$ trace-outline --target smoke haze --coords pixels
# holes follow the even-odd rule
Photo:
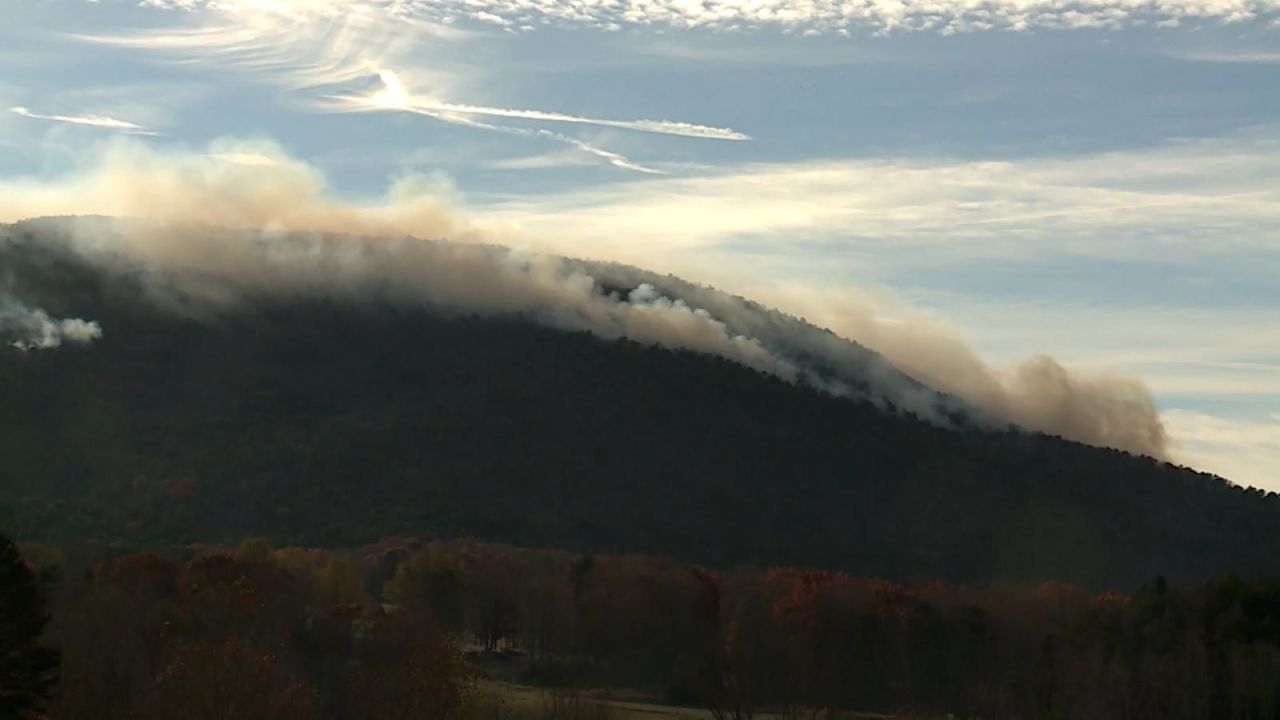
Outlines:
[[[824,304],[797,291],[765,299],[835,329],[835,334],[792,316],[714,289],[621,265],[573,260],[497,246],[517,239],[458,210],[427,179],[410,177],[395,183],[382,203],[359,205],[329,197],[323,175],[268,143],[219,142],[204,152],[161,152],[128,141],[109,146],[87,173],[55,183],[0,182],[0,222],[43,216],[100,215],[130,218],[127,222],[81,217],[26,226],[43,230],[42,239],[110,271],[144,276],[149,297],[173,311],[197,315],[263,297],[318,296],[425,304],[449,313],[518,314],[548,326],[718,355],[794,382],[903,409],[944,425],[962,414],[997,427],[1004,421],[1083,442],[1164,458],[1167,454],[1166,432],[1145,385],[1134,378],[1073,373],[1049,357],[1036,357],[1009,371],[990,368],[950,328],[924,320],[885,322],[871,304],[852,296]],[[0,333],[31,348],[90,341],[104,331],[88,320],[59,320],[0,295]]]

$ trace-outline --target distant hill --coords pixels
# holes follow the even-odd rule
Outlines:
[[[707,564],[813,565],[902,578],[940,576],[960,581],[1055,578],[1095,587],[1133,584],[1160,573],[1173,578],[1280,573],[1280,496],[1237,488],[1218,478],[1122,453],[1020,431],[942,428],[866,400],[834,397],[722,358],[544,327],[514,313],[476,317],[378,298],[277,294],[203,313],[179,312],[147,298],[147,273],[106,270],[27,234],[0,242],[0,289],[60,317],[90,317],[106,330],[101,339],[42,352],[0,348],[0,526],[26,539],[182,543],[264,535],[279,544],[352,545],[394,534],[470,535],[500,541],[592,551],[662,553]]]

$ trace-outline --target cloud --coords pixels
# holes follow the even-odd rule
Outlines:
[[[1197,52],[1175,56],[1182,59],[1200,62],[1243,64],[1280,64],[1280,52],[1262,52]]]
[[[564,2],[560,0],[440,0],[428,3],[408,3],[386,0],[374,4],[404,15],[449,25],[472,21],[482,24],[533,29],[547,24],[611,30],[629,26],[732,31],[761,28],[776,28],[799,33],[831,33],[867,30],[878,32],[932,31],[941,33],[1051,29],[1113,28],[1141,25],[1168,27],[1185,21],[1198,20],[1227,23],[1280,18],[1280,2],[1273,0],[1085,0],[828,0],[821,2],[796,2],[792,0],[646,0],[642,2]],[[191,9],[214,4],[214,0],[148,0],[153,5]],[[264,5],[251,0],[220,0],[222,4],[249,12]],[[332,3],[313,0],[283,0],[272,5],[298,8]]]
[[[29,118],[126,132],[130,134],[141,135],[154,135],[158,134],[135,123],[103,115],[76,115],[42,114],[34,112],[25,107],[17,106],[9,108],[12,113]]]
[[[211,158],[217,160],[240,165],[267,167],[277,164],[277,159],[259,152],[227,151],[229,152],[217,152],[209,154]]]
[[[634,162],[622,154],[607,150],[582,140],[543,128],[516,127],[489,123],[473,119],[467,115],[480,113],[461,113],[445,109],[433,109],[429,103],[424,103],[407,92],[393,71],[382,70],[377,73],[383,88],[369,96],[350,96],[336,99],[345,107],[367,111],[400,111],[424,116],[448,123],[522,137],[546,139],[573,147],[583,154],[597,158],[622,169],[648,174],[664,174],[660,171]]]
[[[369,110],[405,110],[424,113],[444,113],[466,115],[479,115],[560,123],[592,125],[644,132],[697,138],[740,141],[749,140],[750,136],[730,128],[720,128],[682,122],[659,120],[612,120],[586,117],[535,110],[488,107],[442,102],[433,102],[409,97],[400,107],[388,107],[384,105],[368,105]]]
[[[316,109],[329,112],[406,112],[491,132],[545,139],[574,147],[613,166],[627,170],[652,173],[657,171],[581,139],[550,130],[518,128],[476,121],[475,117],[501,118],[556,125],[604,127],[644,133],[714,140],[746,141],[750,137],[736,130],[678,120],[601,118],[559,111],[451,101],[443,97],[471,83],[464,79],[473,71],[445,58],[466,56],[463,46],[472,36],[455,28],[453,21],[433,19],[419,5],[370,1],[337,3],[331,0],[284,0],[268,3],[234,0],[219,2],[152,2],[152,6],[190,11],[183,27],[148,32],[74,36],[86,41],[120,47],[160,51],[194,61],[245,72],[311,96],[309,104]],[[381,83],[378,90],[368,95],[350,91],[350,86],[367,86],[371,80]]]
[[[132,216],[149,221],[114,226],[91,220],[71,221],[73,251],[98,263],[150,279],[158,302],[179,309],[234,304],[261,294],[322,294],[420,302],[468,313],[516,313],[550,326],[719,355],[794,382],[894,406],[945,424],[965,406],[924,386],[877,355],[830,332],[724,292],[625,266],[572,260],[491,245],[511,237],[423,193],[424,183],[408,179],[396,184],[383,202],[360,206],[329,196],[323,176],[269,144],[222,142],[201,153],[162,153],[134,143],[118,142],[81,175],[59,182],[12,182],[0,184],[0,220],[30,216],[96,213]],[[848,300],[839,306],[848,321],[839,330],[898,354],[908,373],[954,391],[990,415],[969,415],[980,424],[998,418],[1079,440],[1159,456],[1164,454],[1164,430],[1141,382],[1117,377],[1075,375],[1048,358],[1037,358],[1002,377],[985,366],[953,334],[923,323],[879,320],[874,308]],[[272,162],[246,165],[233,159],[242,156],[270,158]],[[287,235],[294,231],[325,231],[342,235]],[[238,234],[207,227],[249,228]],[[454,243],[428,242],[411,238],[444,238]]]
[[[1178,440],[1172,454],[1177,460],[1256,487],[1280,492],[1280,411],[1267,417],[1251,419],[1227,418],[1190,410],[1174,409],[1166,412],[1165,417],[1171,431]]]
[[[759,252],[831,255],[851,245],[861,249],[892,248],[901,256],[909,248],[929,249],[911,256],[921,263],[940,263],[956,257],[1009,259],[1037,255],[1148,258],[1154,247],[1186,251],[1193,256],[1270,246],[1280,227],[1280,139],[1257,137],[1221,140],[1176,142],[1150,149],[1083,156],[990,160],[848,158],[772,164],[742,164],[695,176],[617,182],[553,196],[527,198],[493,206],[490,215],[546,239],[616,238],[619,252],[639,248],[649,257],[677,249],[712,250],[731,243],[740,256],[750,256],[759,237]]]
[[[507,158],[485,162],[483,167],[498,170],[539,170],[589,165],[593,163],[582,154],[574,150],[559,151]]]
[[[570,136],[540,128],[526,128],[492,124],[479,121],[452,113],[406,108],[405,111],[433,118],[447,123],[482,129],[514,136],[547,139],[573,147],[583,155],[599,158],[618,168],[648,174],[663,174],[662,171],[633,162],[625,156],[602,148]]]

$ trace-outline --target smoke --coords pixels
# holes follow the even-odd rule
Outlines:
[[[1047,355],[1038,355],[1007,369],[989,366],[954,329],[906,308],[891,306],[891,317],[879,308],[886,304],[884,299],[853,292],[818,292],[793,286],[776,293],[763,290],[758,293],[782,306],[793,307],[810,320],[823,324],[883,355],[891,364],[928,386],[957,397],[988,414],[1025,427],[1038,429],[1088,444],[1116,448],[1158,458],[1167,458],[1169,438],[1148,386],[1138,379],[1108,372],[1087,373],[1069,370]]]
[[[103,332],[96,322],[74,319],[54,319],[43,310],[29,307],[11,298],[0,296],[0,340],[21,351],[42,350],[57,348],[65,342],[86,344],[101,337]]]
[[[186,152],[164,153],[129,140],[106,144],[90,172],[59,183],[7,182],[0,184],[0,222],[43,216],[89,214],[146,219],[158,223],[253,228],[274,231],[315,231],[377,235],[414,234],[424,237],[445,237],[467,240],[474,237],[466,219],[435,197],[439,194],[430,177],[408,176],[393,184],[386,202],[365,207],[328,199],[324,178],[312,168],[285,155],[278,146],[267,142],[218,141],[202,153]],[[179,248],[164,248],[165,256],[182,253]]]
[[[579,262],[480,244],[498,236],[478,230],[464,215],[436,199],[428,179],[413,177],[397,182],[383,202],[363,206],[328,198],[322,176],[268,143],[218,143],[205,154],[163,153],[132,143],[110,144],[97,167],[85,175],[58,184],[10,183],[0,186],[0,220],[56,215],[105,215],[135,218],[140,222],[114,223],[84,216],[56,224],[67,230],[67,249],[98,264],[122,271],[146,270],[153,299],[179,312],[236,304],[259,294],[377,296],[400,302],[424,302],[452,311],[491,314],[521,314],[555,327],[720,355],[787,379],[796,379],[796,369],[752,338],[733,332],[725,323],[678,298],[657,296],[636,285],[609,296]],[[447,238],[455,242],[432,242],[414,238]],[[231,233],[221,228],[250,228]]]
[[[510,240],[500,228],[485,227],[440,198],[439,182],[413,177],[396,182],[384,200],[362,205],[331,198],[321,175],[268,143],[217,143],[204,153],[163,153],[128,141],[110,145],[92,171],[59,183],[15,182],[0,184],[0,222],[36,216],[97,214],[132,218],[126,222],[83,217],[27,225],[40,230],[41,239],[110,271],[143,278],[150,299],[174,312],[198,315],[268,297],[329,297],[427,305],[442,312],[521,316],[548,326],[717,355],[789,381],[911,412],[943,425],[965,419],[995,427],[1009,422],[1088,443],[1164,458],[1166,435],[1148,391],[1137,379],[1072,373],[1048,357],[1039,357],[1007,372],[988,368],[952,330],[926,321],[887,322],[869,303],[850,296],[803,313],[840,334],[722,291],[622,265],[569,259],[495,245]],[[101,332],[94,324],[42,317],[60,332],[31,338],[91,339]],[[770,301],[797,308],[814,298],[784,293]]]

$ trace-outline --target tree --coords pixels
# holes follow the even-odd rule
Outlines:
[[[39,640],[49,619],[44,594],[36,578],[10,539],[0,535],[0,717],[34,717],[48,701],[56,681],[60,657],[58,652],[41,644]]]
[[[461,628],[463,621],[462,591],[464,566],[460,558],[433,542],[400,564],[394,576],[385,584],[383,594],[392,603],[402,606],[415,613],[426,612],[440,629],[455,631]]]
[[[253,537],[244,539],[239,546],[236,554],[238,559],[251,562],[265,562],[270,558],[273,550],[269,542],[262,538]]]
[[[279,651],[254,648],[234,635],[223,640],[197,641],[181,644],[173,650],[168,663],[155,678],[153,692],[140,709],[139,720],[182,718],[186,720],[310,720],[316,716],[314,689],[289,676]]]

